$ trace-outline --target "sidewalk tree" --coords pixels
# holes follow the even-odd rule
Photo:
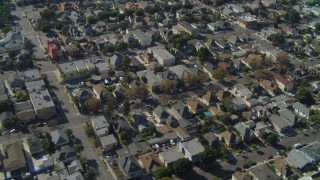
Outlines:
[[[159,167],[154,173],[156,179],[161,179],[165,177],[171,177],[171,173],[169,169],[169,168],[162,166],[163,167]]]
[[[169,93],[171,89],[172,90],[175,91],[177,86],[177,82],[173,80],[164,80],[159,86],[160,90],[164,92],[165,93]]]
[[[208,165],[212,164],[213,161],[217,158],[218,154],[218,153],[215,148],[214,150],[212,147],[205,147],[205,150],[201,153],[200,154],[199,159],[200,157],[200,162],[204,167]]]
[[[85,106],[89,112],[96,112],[99,108],[101,104],[101,103],[98,99],[94,98],[91,98],[85,102]]]
[[[278,137],[275,133],[271,133],[267,135],[266,140],[268,143],[273,144],[277,142]]]
[[[216,79],[220,81],[222,81],[226,78],[227,74],[227,71],[221,68],[217,68],[213,73],[212,76]]]
[[[185,158],[182,158],[180,159],[175,162],[174,161],[173,167],[175,174],[179,175],[177,176],[182,176],[182,177],[191,172],[193,168],[193,164],[189,159]]]
[[[130,105],[129,101],[125,101],[123,104],[122,112],[124,115],[128,115],[130,111]]]
[[[311,91],[305,87],[304,86],[300,86],[295,95],[296,99],[300,101],[300,102],[304,104],[311,105],[314,103],[314,99]]]
[[[83,176],[84,180],[91,180],[95,179],[96,175],[95,171],[93,170],[95,169],[90,169],[86,171]]]
[[[48,22],[51,18],[55,17],[55,14],[53,10],[49,9],[44,9],[44,10],[40,12],[40,14],[41,18],[47,20]]]
[[[208,61],[208,60],[212,55],[208,49],[204,47],[203,47],[199,49],[197,53],[197,55],[200,61],[200,62],[204,63],[202,62]]]

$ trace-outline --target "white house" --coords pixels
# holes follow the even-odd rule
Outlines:
[[[179,142],[179,152],[183,154],[184,157],[189,159],[189,160],[193,162],[197,162],[199,159],[199,154],[204,151],[204,148],[197,138],[187,141],[183,142]]]
[[[304,105],[299,102],[294,102],[296,103],[292,103],[294,104],[292,105],[295,112],[295,113],[304,118],[309,119],[310,113],[310,109]]]
[[[153,55],[154,58],[157,59],[158,63],[163,66],[171,66],[175,64],[175,57],[168,51],[163,47],[157,46],[156,47],[148,48],[148,52]]]

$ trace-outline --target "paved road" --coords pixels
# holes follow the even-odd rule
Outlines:
[[[37,57],[41,58],[45,58],[45,54],[44,53],[39,47],[39,43],[36,37],[37,35],[38,37],[38,33],[34,31],[33,30],[30,26],[26,19],[24,18],[23,17],[23,12],[25,8],[23,7],[18,7],[18,6],[14,9],[16,10],[11,11],[12,14],[16,16],[18,21],[19,21],[19,25],[22,29],[21,34],[22,32],[23,37],[25,37],[29,39],[35,46],[33,49],[34,55]]]
[[[291,147],[296,143],[305,143],[307,144],[313,142],[318,135],[314,133],[317,131],[315,130],[307,130],[306,132],[298,134],[297,136],[293,137],[288,137],[280,140],[280,141],[277,145],[273,146],[260,147],[257,151],[255,151],[248,153],[242,153],[241,155],[235,156],[234,159],[229,160],[231,161],[222,161],[213,165],[212,170],[213,168],[214,175],[218,175],[224,177],[229,174],[233,171],[238,167],[243,167],[244,162],[248,159],[258,162],[263,161],[267,159],[269,154],[273,155],[274,157],[277,156],[277,151],[282,150],[286,148],[291,146]]]

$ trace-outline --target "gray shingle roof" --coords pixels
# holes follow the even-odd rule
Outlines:
[[[311,115],[310,114],[310,109],[304,105],[299,102],[295,102],[294,104],[293,102],[293,108],[298,110],[307,116]]]
[[[52,142],[56,145],[67,143],[69,143],[69,140],[65,132],[61,130],[54,130],[56,131],[52,131],[50,134],[52,138]]]
[[[120,168],[124,170],[127,174],[133,172],[141,171],[141,169],[137,160],[133,155],[129,155],[131,156],[122,157],[117,159],[118,164]]]

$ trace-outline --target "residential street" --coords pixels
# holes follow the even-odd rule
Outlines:
[[[93,168],[97,170],[98,174],[97,179],[102,180],[112,179],[111,175],[107,171],[106,167],[100,159],[92,144],[91,144],[86,136],[84,129],[82,125],[89,118],[83,116],[73,108],[69,98],[57,79],[54,72],[56,67],[48,61],[37,61],[33,63],[40,69],[40,73],[47,74],[47,79],[49,83],[49,88],[51,88],[56,95],[58,100],[60,101],[60,105],[58,105],[58,111],[57,118],[61,123],[60,128],[69,129],[73,130],[74,135],[81,140],[85,150],[81,153],[88,159],[88,162]],[[35,46],[33,50],[35,57],[39,59],[45,58],[45,55],[43,51],[40,47],[39,42],[37,38],[37,32],[33,31],[29,24],[25,18],[23,18],[23,11],[31,9],[24,9],[20,7],[16,7],[12,14],[17,16],[22,32],[23,36],[31,40],[31,41]],[[19,139],[18,133],[8,135],[4,135],[0,137],[0,143],[6,142],[12,140]],[[20,138],[29,137],[31,134],[20,133]],[[37,128],[43,131],[48,131],[52,129],[45,127],[43,128]]]

